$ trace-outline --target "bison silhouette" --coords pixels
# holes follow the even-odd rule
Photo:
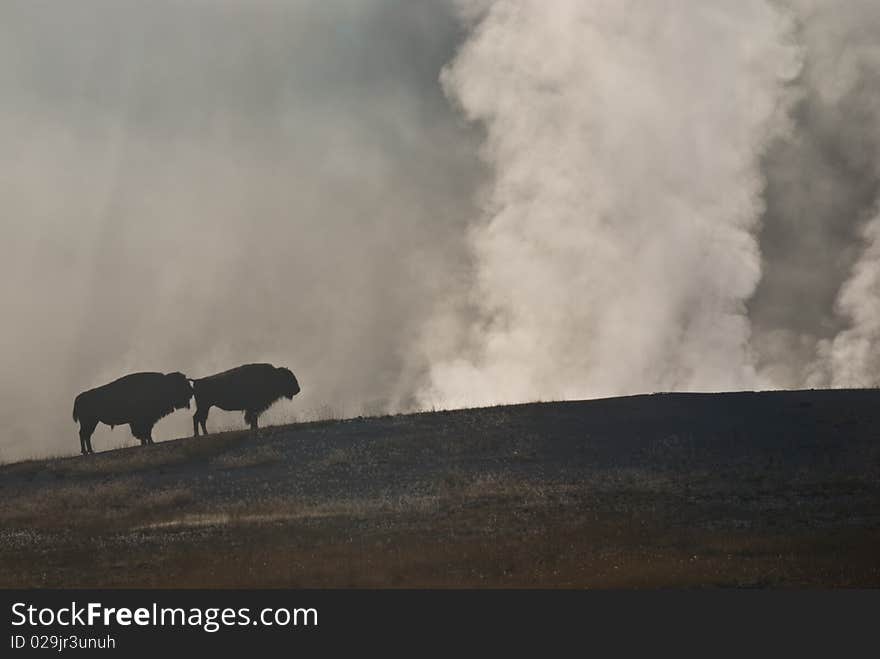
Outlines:
[[[186,376],[178,372],[166,374],[155,372],[141,372],[127,375],[107,384],[81,393],[74,399],[73,420],[80,423],[81,454],[93,453],[90,439],[98,423],[102,422],[111,427],[128,424],[134,437],[140,440],[142,445],[152,444],[151,430],[158,420],[178,409],[189,408],[192,389]]]
[[[244,411],[244,419],[252,429],[258,429],[258,417],[276,401],[283,397],[290,399],[301,391],[296,377],[289,369],[265,363],[243,365],[220,373],[199,379],[191,380],[196,404],[196,411],[193,417],[194,436],[198,436],[200,424],[203,433],[207,435],[206,422],[211,407],[215,406],[226,411]]]

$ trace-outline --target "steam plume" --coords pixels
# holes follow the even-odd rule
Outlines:
[[[787,127],[788,95],[784,86],[798,73],[800,53],[792,41],[789,16],[764,0],[632,3],[567,0],[552,3],[522,0],[462,3],[462,15],[471,22],[471,35],[442,77],[443,86],[467,116],[487,130],[482,154],[495,172],[481,221],[469,233],[476,262],[476,281],[466,300],[450,301],[450,310],[429,327],[424,338],[433,366],[422,400],[445,404],[581,397],[649,390],[748,388],[758,381],[749,353],[750,329],[745,307],[760,277],[760,259],[755,234],[762,211],[760,159],[771,139]],[[448,338],[457,308],[477,308],[480,320],[463,324],[454,340]]]
[[[797,18],[797,38],[804,52],[804,67],[794,86],[800,99],[792,113],[793,129],[772,145],[763,164],[767,183],[767,205],[761,238],[764,276],[749,309],[754,329],[754,345],[763,382],[782,387],[817,386],[871,386],[878,382],[880,335],[880,253],[877,203],[880,192],[880,81],[880,5],[860,0],[843,5],[827,0],[792,0],[789,5]]]

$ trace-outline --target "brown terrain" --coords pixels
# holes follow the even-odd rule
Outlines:
[[[709,394],[662,394],[577,402],[547,403],[298,424],[188,438],[76,457],[29,461],[0,466],[0,587],[493,587],[608,588],[703,587],[880,587],[880,390],[816,391]],[[72,426],[71,449],[79,444]]]

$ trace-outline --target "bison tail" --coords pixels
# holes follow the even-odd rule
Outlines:
[[[77,396],[74,402],[73,410],[72,415],[74,422],[79,422],[81,415],[82,410],[80,410],[80,402],[81,396]]]

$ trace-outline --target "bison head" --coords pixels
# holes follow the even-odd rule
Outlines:
[[[175,409],[190,409],[190,400],[193,394],[192,388],[188,379],[181,372],[175,372],[165,375],[169,383],[169,393],[171,398],[171,402]]]
[[[280,391],[286,398],[291,399],[300,392],[300,387],[296,378],[290,369],[279,367],[276,372],[279,380],[279,387]]]

